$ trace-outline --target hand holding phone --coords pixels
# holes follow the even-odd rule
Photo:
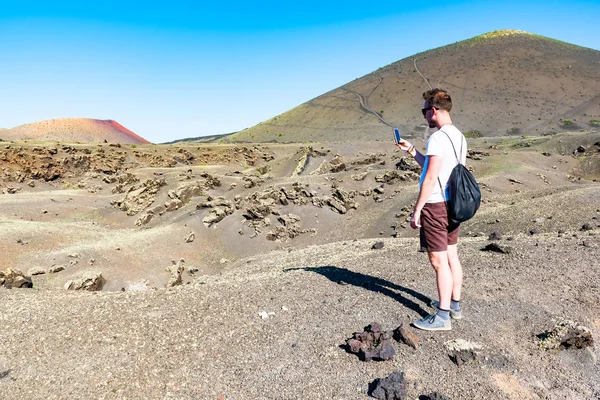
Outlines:
[[[407,141],[401,138],[401,136],[398,128],[393,128],[394,138],[395,143],[397,147],[404,151],[408,152],[412,155],[414,156],[414,150],[414,146],[412,145]]]
[[[398,128],[393,128],[394,135],[394,139],[396,144],[399,144],[401,140],[401,136]]]

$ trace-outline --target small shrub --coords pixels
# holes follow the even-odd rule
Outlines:
[[[263,175],[267,174],[270,170],[270,167],[267,165],[263,166],[257,167],[257,172],[258,172],[262,175]]]
[[[479,131],[475,130],[471,130],[464,133],[465,138],[478,138],[483,137],[483,134]]]
[[[521,141],[512,145],[512,147],[518,148],[521,147],[530,147],[532,146],[532,142],[530,141]]]
[[[131,148],[137,148],[137,147],[134,143],[133,145],[132,143]]]
[[[570,120],[566,119],[562,119],[561,122],[564,125],[571,125],[574,123]]]
[[[591,119],[590,121],[589,119],[589,124],[594,125],[600,125],[600,120]]]

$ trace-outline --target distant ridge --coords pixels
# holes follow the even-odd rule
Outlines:
[[[210,135],[199,137],[194,137],[181,139],[177,139],[172,141],[161,143],[162,144],[171,144],[191,142],[198,143],[206,143],[215,142],[223,139],[235,133],[235,132],[231,133],[221,134]]]
[[[518,30],[500,30],[483,34],[470,39],[420,53],[395,62],[302,104],[255,126],[226,137],[224,141],[259,142],[287,142],[369,140],[391,140],[391,126],[399,127],[406,137],[426,137],[429,131],[421,114],[422,93],[431,86],[447,89],[453,98],[453,121],[464,132],[472,131],[472,135],[492,136],[513,135],[544,135],[566,131],[597,130],[600,119],[600,51],[582,47]]]
[[[80,142],[84,142],[99,143],[103,142],[133,144],[148,144],[150,142],[113,120],[102,120],[83,118],[63,118],[41,121],[23,125],[7,130],[0,130],[2,133],[2,139],[9,140],[26,140],[49,141]]]

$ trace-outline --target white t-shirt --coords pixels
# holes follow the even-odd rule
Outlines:
[[[441,129],[433,133],[428,140],[426,146],[425,161],[419,184],[421,186],[426,174],[429,162],[429,156],[438,156],[442,157],[442,163],[439,174],[439,178],[446,194],[442,197],[440,183],[436,183],[430,196],[426,203],[435,203],[445,201],[448,197],[448,181],[453,169],[457,164],[457,155],[460,163],[465,164],[466,159],[467,147],[466,140],[461,132],[453,125],[443,125]],[[454,145],[454,149],[450,142],[451,139]],[[456,152],[456,156],[454,150],[455,148]]]

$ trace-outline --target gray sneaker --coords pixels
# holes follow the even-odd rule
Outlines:
[[[454,310],[450,309],[449,314],[450,312],[450,317],[457,320],[462,318],[462,311],[460,310]],[[439,310],[439,301],[435,300],[433,300],[430,302],[430,306],[435,309]]]
[[[451,320],[450,318],[446,320],[443,319],[435,313],[434,313],[424,318],[413,322],[413,326],[419,329],[430,331],[444,331],[451,330]]]

